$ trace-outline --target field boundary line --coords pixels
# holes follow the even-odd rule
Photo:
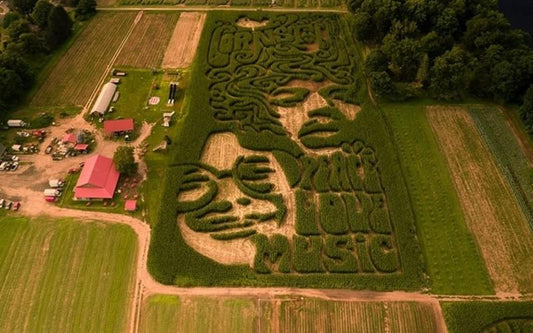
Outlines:
[[[94,101],[99,92],[102,85],[110,70],[113,66],[115,62],[132,33],[134,29],[142,17],[144,12],[140,10],[137,15],[135,19],[127,33],[117,48],[111,59],[106,67],[104,72],[101,77],[81,112],[83,117],[88,111],[90,107]]]
[[[338,9],[324,9],[316,8],[310,9],[296,8],[258,8],[212,7],[189,6],[185,7],[166,7],[161,7],[97,7],[97,11],[178,11],[182,12],[193,11],[223,11],[254,12],[314,12],[321,13],[319,12],[334,13],[345,14],[349,12],[348,10]]]

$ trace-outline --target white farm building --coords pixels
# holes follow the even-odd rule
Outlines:
[[[117,87],[114,83],[108,82],[103,86],[101,91],[91,111],[91,115],[97,114],[100,116],[104,114],[109,106],[112,100],[114,95]]]

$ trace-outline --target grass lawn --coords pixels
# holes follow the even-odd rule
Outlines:
[[[449,333],[466,333],[489,332],[499,333],[510,332],[533,332],[533,302],[529,301],[508,302],[500,301],[475,301],[471,302],[441,302],[441,306],[443,311]]]
[[[125,332],[127,327],[130,307],[129,301],[133,287],[135,262],[137,246],[135,233],[128,227],[123,225],[96,223],[80,223],[70,219],[55,219],[43,217],[30,219],[8,215],[0,218],[0,300],[0,331],[5,332]]]
[[[382,107],[392,127],[400,158],[403,167],[415,212],[418,235],[421,241],[431,282],[431,292],[442,294],[490,294],[494,292],[485,267],[473,237],[465,222],[458,197],[444,159],[439,150],[437,143],[426,119],[424,110],[426,105],[423,101],[418,103],[384,104]]]

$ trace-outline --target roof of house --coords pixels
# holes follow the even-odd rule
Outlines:
[[[87,144],[76,144],[74,147],[75,150],[81,151],[85,150],[90,146]]]
[[[135,211],[136,209],[136,200],[126,200],[124,209],[127,211]]]
[[[92,114],[96,112],[96,113],[103,114],[105,113],[112,99],[117,88],[117,87],[114,83],[108,82],[103,86],[101,91],[90,113]]]
[[[132,118],[125,118],[127,119],[112,120],[108,120],[104,121],[104,131],[110,134],[117,132],[120,132],[125,131],[123,132],[132,131],[134,128],[134,122]]]
[[[62,142],[76,143],[76,135],[72,133],[68,133],[64,135],[62,139]]]
[[[75,188],[75,198],[90,198],[109,199],[113,197],[119,178],[119,172],[116,170],[112,159],[99,155],[95,155],[86,160]]]

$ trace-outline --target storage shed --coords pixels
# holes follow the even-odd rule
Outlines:
[[[96,115],[101,116],[105,113],[111,102],[117,88],[115,84],[108,82],[103,86],[101,91],[91,111],[91,115]]]
[[[133,131],[134,129],[134,120],[131,118],[125,118],[127,119],[108,120],[104,121],[103,128],[104,126],[104,131],[109,135],[119,135],[129,133]]]

